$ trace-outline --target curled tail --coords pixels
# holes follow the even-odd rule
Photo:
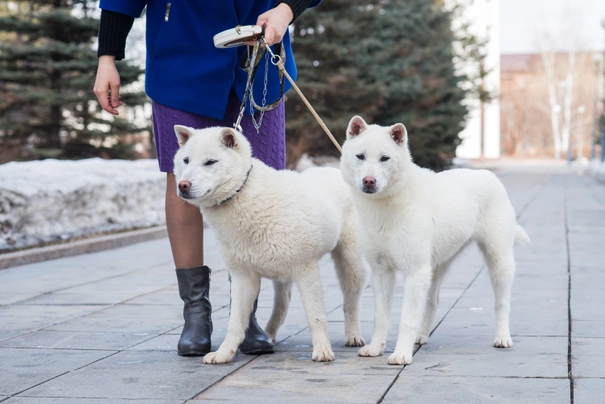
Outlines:
[[[526,232],[521,226],[517,224],[516,226],[515,237],[515,244],[522,244],[531,243],[531,239],[530,238]]]

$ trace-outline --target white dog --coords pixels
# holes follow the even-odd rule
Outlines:
[[[407,131],[402,123],[387,127],[366,124],[362,118],[355,116],[349,123],[341,161],[341,173],[352,189],[360,220],[360,244],[372,269],[375,300],[375,328],[370,344],[360,348],[359,356],[380,356],[384,351],[389,325],[396,270],[402,270],[404,278],[403,303],[398,337],[394,353],[389,357],[388,364],[412,364],[414,343],[422,344],[426,343],[438,301],[438,295],[443,276],[453,260],[472,241],[477,242],[486,261],[495,295],[496,327],[495,347],[512,347],[509,324],[511,286],[515,270],[513,246],[516,242],[529,242],[529,237],[516,222],[515,213],[504,187],[494,174],[485,170],[455,169],[439,173],[415,165],[408,150]]]
[[[175,157],[175,174],[178,186],[178,195],[186,201],[200,208],[208,222],[215,230],[220,248],[232,276],[232,303],[226,338],[217,351],[205,355],[204,363],[230,363],[244,337],[250,314],[263,277],[274,280],[275,295],[273,311],[266,328],[267,334],[274,339],[287,314],[293,281],[299,288],[312,337],[313,361],[333,361],[334,356],[328,336],[327,323],[323,302],[318,260],[331,251],[344,296],[345,330],[345,346],[363,346],[364,342],[360,335],[358,315],[360,297],[365,281],[365,269],[362,253],[356,241],[357,217],[349,189],[337,168],[311,168],[302,173],[290,171],[278,171],[251,157],[251,146],[244,136],[232,129],[217,127],[199,130],[178,125],[174,128],[181,146]]]

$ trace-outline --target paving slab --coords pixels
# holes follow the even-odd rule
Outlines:
[[[13,338],[4,342],[0,343],[0,347],[31,348],[66,349],[83,350],[109,350],[114,351],[123,350],[136,345],[153,338],[156,334],[144,332],[135,333],[115,332],[72,332],[50,331],[37,331]]]
[[[605,378],[605,338],[572,338],[572,370],[574,377],[583,378],[589,377],[592,378]]]
[[[388,404],[411,402],[422,404],[446,403],[451,404],[477,404],[492,403],[507,404],[511,403],[536,404],[547,404],[568,402],[570,397],[570,382],[566,379],[520,378],[506,377],[457,377],[408,375],[404,369],[395,383],[381,403]],[[446,396],[448,401],[443,401]]]
[[[379,376],[371,375],[364,376],[343,374],[325,375],[318,377],[312,374],[303,376],[279,375],[279,383],[275,383],[275,377],[262,371],[248,374],[242,379],[230,379],[222,383],[220,388],[211,389],[187,403],[193,404],[219,402],[239,403],[243,402],[252,403],[332,403],[336,404],[345,403],[361,404],[375,401],[376,397],[380,397],[383,391],[389,387],[390,381],[383,375]]]
[[[123,351],[87,366],[41,384],[28,390],[27,395],[38,397],[75,397],[105,399],[179,399],[184,401],[193,397],[200,391],[209,387],[255,358],[254,356],[238,355],[232,363],[218,366],[202,366],[201,358],[189,358],[181,357],[172,352],[149,351],[145,352]]]
[[[66,292],[51,292],[24,300],[18,303],[25,305],[69,305],[110,306],[124,302],[131,298],[132,291],[122,290],[124,291],[105,291],[102,293],[92,293],[89,291],[84,291],[76,292],[72,291]]]
[[[0,306],[8,305],[16,303],[22,301],[26,300],[35,296],[37,296],[37,293],[16,293],[4,292],[0,292]]]
[[[401,367],[387,366],[383,358],[358,358],[355,352],[343,353],[333,362],[325,363],[317,363],[310,360],[311,356],[305,347],[305,350],[281,351],[271,355],[260,356],[244,368],[196,397],[193,402],[197,400],[204,402],[218,400],[237,402],[245,397],[246,402],[290,402],[309,403],[313,402],[330,403],[364,403],[376,401],[400,371]]]
[[[174,353],[177,349],[177,346],[180,334],[180,328],[179,332],[157,335],[140,342],[124,348],[130,351],[162,351]],[[220,342],[224,339],[225,333],[221,333],[213,332],[211,341],[213,350],[218,348]]]
[[[490,306],[487,310],[478,310],[454,309],[448,314],[448,318],[440,324],[435,332],[452,336],[485,336],[492,340],[495,335],[495,315],[493,310]],[[547,337],[555,336],[566,337],[569,331],[568,320],[562,317],[566,317],[561,313],[561,319],[556,319],[544,320],[539,318],[535,320],[529,319],[522,319],[513,312],[511,319],[511,333],[514,342],[515,337],[525,336],[530,337],[536,337],[540,336]]]
[[[578,378],[574,380],[574,404],[590,404],[601,403],[605,394],[605,378],[592,379],[590,378]]]
[[[14,395],[40,384],[49,381],[108,356],[113,355],[113,352],[103,351],[79,350],[35,349],[27,349],[3,347],[1,351],[2,361],[0,361],[0,394],[9,395]]]
[[[135,399],[108,399],[104,398],[100,399],[95,398],[91,399],[87,398],[71,398],[67,397],[49,398],[32,397],[30,396],[24,395],[21,397],[16,397],[10,398],[6,401],[0,401],[6,404],[147,404],[145,403],[154,404],[179,404],[183,402],[183,400],[177,399],[153,399],[147,398],[139,400]]]
[[[572,324],[573,335],[576,337],[582,337],[601,338],[605,338],[605,319],[593,320],[587,320],[585,321],[573,319]]]
[[[413,364],[405,369],[409,374],[422,376],[437,375],[489,377],[531,377],[566,378],[568,374],[567,361],[567,352],[568,342],[566,337],[516,337],[512,348],[503,349],[493,348],[493,338],[473,337],[460,337],[442,336],[434,334],[426,345],[421,348],[415,355]]]
[[[34,330],[43,328],[66,322],[72,319],[77,319],[100,309],[103,306],[90,306],[86,305],[78,306],[36,305],[7,305],[0,308],[0,323],[3,329],[14,330]]]
[[[51,331],[58,331],[77,332],[81,331],[90,332],[116,332],[139,333],[148,333],[159,334],[182,325],[182,319],[150,318],[148,317],[134,318],[84,316],[71,320],[67,321],[55,326],[45,328]]]

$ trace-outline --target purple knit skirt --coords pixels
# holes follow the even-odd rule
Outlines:
[[[152,101],[152,116],[154,136],[160,171],[173,172],[173,159],[179,147],[174,130],[174,125],[179,124],[198,129],[216,126],[232,127],[237,119],[241,104],[236,95],[232,93],[229,98],[226,112],[223,120],[205,117],[171,108],[156,102]],[[250,115],[245,113],[241,122],[243,133],[251,144],[253,157],[257,158],[277,170],[285,168],[285,111],[283,100],[276,109],[265,113],[258,133]],[[260,113],[256,112],[255,118],[258,123]]]

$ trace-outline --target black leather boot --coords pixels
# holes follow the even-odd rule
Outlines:
[[[250,313],[249,325],[245,335],[245,338],[239,348],[240,352],[250,355],[266,354],[274,352],[273,341],[264,331],[257,322],[255,314],[257,309],[258,296],[254,303],[253,311]]]
[[[209,298],[210,276],[211,271],[208,266],[199,267],[180,269],[176,270],[179,289],[179,294],[184,303],[183,315],[185,322],[181,336],[178,343],[178,355],[185,356],[202,356],[211,351],[211,336],[213,328],[211,317],[212,308]]]

